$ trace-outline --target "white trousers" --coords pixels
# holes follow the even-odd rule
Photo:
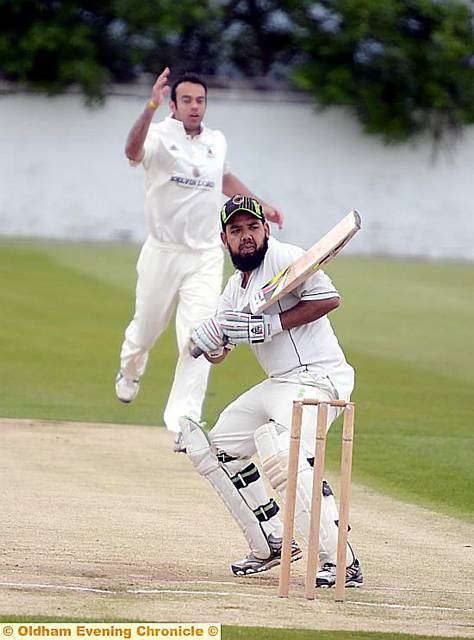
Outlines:
[[[211,443],[219,450],[224,451],[229,455],[240,458],[251,458],[256,452],[254,437],[256,429],[272,420],[291,429],[292,406],[293,400],[307,398],[326,400],[337,400],[337,394],[329,378],[301,370],[293,373],[285,378],[267,379],[241,395],[224,410],[209,435]],[[305,406],[303,414],[301,445],[308,457],[314,456],[316,429],[317,406]],[[328,407],[328,430],[340,411],[333,407]]]
[[[223,253],[220,248],[201,251],[171,249],[149,237],[143,246],[137,264],[136,306],[134,316],[126,330],[120,357],[120,369],[126,378],[140,378],[145,371],[149,352],[160,335],[165,331],[176,307],[176,335],[179,354],[173,383],[164,414],[165,426],[173,432],[179,432],[179,416],[186,415],[199,422],[206,389],[210,366],[205,358],[193,359],[188,352],[187,343],[193,329],[215,312],[222,285]]]

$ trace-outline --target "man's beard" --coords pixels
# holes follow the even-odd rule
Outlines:
[[[243,272],[249,272],[259,267],[263,261],[268,248],[268,239],[266,236],[261,247],[256,249],[254,253],[252,254],[241,255],[233,252],[229,249],[230,257],[235,268]]]

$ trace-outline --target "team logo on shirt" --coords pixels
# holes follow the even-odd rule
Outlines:
[[[189,177],[175,174],[171,176],[170,181],[180,186],[190,188],[196,188],[201,189],[210,190],[215,188],[215,181],[202,178],[194,177]]]
[[[207,152],[207,157],[210,158],[214,158],[216,157],[212,149],[213,148],[209,146]]]
[[[177,149],[176,145],[172,144],[169,148],[170,151],[178,151],[178,147]]]

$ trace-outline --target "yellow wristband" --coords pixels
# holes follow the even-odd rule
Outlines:
[[[156,110],[157,109],[159,105],[152,99],[150,99],[146,105],[154,110]]]

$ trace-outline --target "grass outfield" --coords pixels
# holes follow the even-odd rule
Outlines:
[[[357,370],[357,387],[354,396],[357,406],[354,478],[378,490],[448,514],[474,521],[473,413],[471,404],[474,379],[472,318],[474,314],[474,266],[339,257],[327,270],[343,295],[344,305],[330,317],[348,358]],[[0,328],[2,394],[0,398],[0,416],[162,425],[162,411],[169,391],[176,357],[173,329],[168,330],[154,349],[138,400],[128,407],[116,401],[113,389],[123,331],[133,311],[137,246],[64,243],[2,242],[0,248],[2,322]],[[213,370],[204,417],[211,425],[222,406],[264,376],[247,348],[238,348],[227,362]],[[335,436],[341,425],[331,430],[328,464],[336,466]]]

